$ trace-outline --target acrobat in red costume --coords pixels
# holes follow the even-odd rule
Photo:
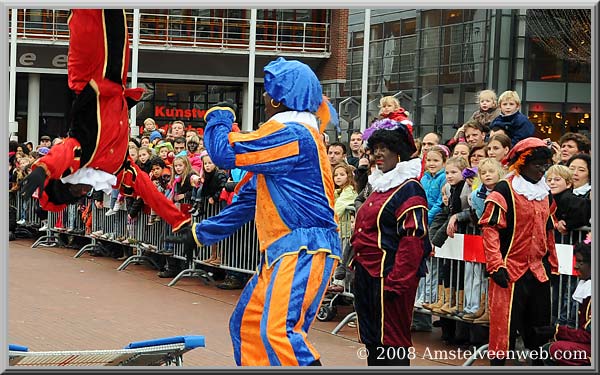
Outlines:
[[[32,173],[38,168],[45,170],[45,177],[38,171],[25,187],[31,194],[38,186],[44,188],[39,197],[41,208],[50,211],[60,211],[89,191],[91,187],[98,189],[100,184],[95,183],[95,177],[104,182],[104,189],[107,181],[126,195],[138,195],[177,231],[192,220],[178,210],[164,195],[158,194],[148,175],[142,171],[128,155],[129,126],[128,121],[128,109],[134,106],[141,98],[144,89],[126,89],[127,72],[130,57],[126,17],[123,10],[109,9],[76,9],[71,11],[69,18],[70,39],[68,59],[68,85],[77,95],[72,108],[69,135],[62,144],[54,145],[48,154],[32,165]]]

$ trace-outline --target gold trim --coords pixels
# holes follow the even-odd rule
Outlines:
[[[102,77],[104,78],[106,77],[106,73],[108,58],[108,40],[107,36],[106,27],[105,10],[101,10],[102,20],[103,38],[104,52],[104,56],[102,72]]]
[[[514,291],[515,285],[514,282],[511,286],[511,294],[509,306],[507,324],[508,322],[507,329],[507,340],[506,344],[507,346],[506,350],[508,351],[510,348],[510,331],[512,312],[513,301],[514,295]]]
[[[194,239],[197,245],[200,247],[204,246],[197,237],[196,228],[199,224],[200,223],[193,223],[192,226],[191,231]]]
[[[384,302],[384,278],[380,277],[380,296],[381,316],[381,322],[380,320],[381,328],[381,334],[380,341],[383,346],[384,341],[385,323],[384,309],[385,311]]]

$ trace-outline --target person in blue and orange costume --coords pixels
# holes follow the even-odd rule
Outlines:
[[[414,353],[410,330],[419,279],[426,274],[426,260],[432,250],[427,233],[428,207],[426,193],[417,179],[421,170],[420,159],[412,156],[417,150],[412,136],[404,124],[388,119],[376,120],[363,136],[376,161],[377,168],[368,178],[373,191],[357,211],[354,233],[350,241],[356,254],[351,265],[354,269],[354,305],[357,315],[360,340],[368,349],[367,365],[372,366],[409,366],[411,357]]]
[[[518,142],[506,157],[510,169],[505,179],[497,183],[494,189],[485,200],[484,212],[479,221],[482,231],[483,245],[486,258],[486,268],[491,277],[488,290],[490,323],[489,340],[490,365],[504,365],[509,350],[514,350],[518,330],[526,348],[538,351],[543,343],[535,333],[535,327],[549,326],[551,317],[550,275],[558,273],[558,264],[554,235],[554,213],[556,209],[544,177],[545,172],[552,163],[552,152],[545,142],[539,138],[531,137]],[[533,365],[542,365],[541,360],[534,360]]]
[[[238,168],[248,171],[236,187],[238,199],[215,216],[194,224],[191,231],[182,231],[182,235],[166,237],[166,241],[183,242],[185,248],[198,245],[211,245],[231,235],[245,223],[254,218],[260,246],[261,258],[256,274],[248,281],[233,312],[229,325],[236,364],[246,366],[320,366],[320,355],[307,339],[309,329],[315,318],[324,294],[341,255],[341,244],[334,212],[334,183],[330,166],[321,136],[329,122],[337,123],[337,114],[323,94],[319,80],[310,67],[298,61],[288,61],[281,57],[264,66],[265,110],[268,119],[258,130],[247,133],[232,132],[232,125],[236,118],[234,104],[230,102],[221,103],[207,111],[204,139],[208,153],[215,164],[224,169]]]
[[[129,196],[137,194],[176,230],[192,220],[181,213],[162,195],[157,193],[147,173],[143,172],[128,155],[129,130],[127,110],[135,105],[143,93],[143,89],[126,89],[130,53],[129,48],[127,22],[124,10],[112,9],[73,9],[68,20],[70,35],[68,61],[68,86],[76,94],[71,111],[69,135],[63,142],[52,147],[49,153],[36,161],[32,167],[33,171],[22,187],[23,194],[37,197],[43,209],[49,211],[61,211],[69,204],[77,201],[92,189],[109,193],[112,186],[121,188],[122,193]],[[97,207],[102,206],[97,200]]]

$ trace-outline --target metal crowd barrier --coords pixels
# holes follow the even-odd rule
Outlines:
[[[92,228],[87,230],[81,218],[80,204],[70,205],[61,213],[48,212],[48,231],[31,247],[63,245],[60,234],[89,238],[90,242],[79,250],[74,257],[79,257],[87,251],[103,251],[106,242],[130,247],[134,253],[117,268],[122,271],[131,263],[138,264],[145,261],[160,269],[151,253],[164,254],[164,236],[171,233],[171,227],[163,220],[148,226],[149,212],[142,210],[135,221],[128,223],[127,211],[118,211],[114,216],[105,216],[106,209],[97,209],[89,198],[85,204],[91,204],[92,218]],[[221,257],[221,265],[214,265],[206,262],[211,252],[211,246],[206,246],[196,249],[191,262],[169,283],[170,287],[183,277],[198,276],[204,281],[212,280],[212,271],[217,268],[252,274],[256,269],[260,256],[257,236],[253,221],[250,221],[231,236],[217,244]],[[446,270],[449,274],[450,288],[454,287],[455,297],[458,305],[459,290],[468,291],[473,285],[477,285],[477,291],[471,294],[471,307],[482,301],[477,297],[488,293],[484,265],[485,259],[470,262],[455,254],[445,257],[437,250],[435,256],[428,259],[429,272],[424,278],[424,288],[423,303],[432,303],[437,301],[437,287],[440,272],[446,261]],[[570,299],[578,280],[568,270],[552,281],[552,321],[577,326],[577,304]],[[37,212],[37,200],[14,194],[9,194],[9,203],[17,207],[17,219],[20,219],[24,207],[26,225],[22,226],[37,229],[43,223]],[[566,259],[572,258],[572,245],[583,240],[587,233],[588,227],[563,235],[557,232],[556,237],[557,248]],[[210,205],[207,200],[203,201],[204,215],[193,219],[198,221],[218,214],[221,209],[220,204]],[[332,311],[335,298],[344,297],[353,298],[351,283],[347,282],[342,293],[324,301]],[[471,239],[480,237],[479,229],[471,225],[459,226],[458,235],[470,235]],[[459,316],[437,312],[416,307],[415,311],[457,320],[468,323]],[[171,257],[180,260],[187,261],[182,244],[174,244]],[[466,241],[460,250],[463,257],[471,246]],[[351,230],[341,239],[344,246],[350,241]],[[468,278],[465,271],[468,266],[478,268]],[[104,235],[91,235],[99,231],[103,231]],[[344,319],[344,324],[354,317],[350,316]],[[463,296],[463,307],[469,301]],[[122,243],[125,238],[131,239],[130,243]],[[60,221],[65,229],[56,227]],[[347,215],[354,214],[347,210]]]
[[[341,283],[337,283],[344,288],[340,291],[328,291],[325,295],[317,314],[317,319],[321,321],[331,321],[337,314],[337,306],[341,304],[353,304],[354,300],[353,288],[353,281],[354,273],[348,266],[353,256],[350,240],[353,233],[356,210],[353,205],[345,208],[343,215],[339,219],[339,232],[341,239],[342,253],[342,257],[331,279],[331,285],[335,285],[336,273],[345,275]],[[353,310],[345,316],[336,327],[332,330],[332,334],[336,334],[346,325],[350,322],[356,319],[356,314]]]
[[[437,287],[439,280],[439,273],[446,261],[446,270],[450,275],[450,287],[455,290],[455,297],[458,301],[459,294],[457,290],[467,291],[468,285],[479,285],[479,296],[483,293],[487,294],[487,286],[484,260],[480,262],[470,262],[453,257],[445,258],[437,252],[428,261],[428,273],[425,278],[426,291],[424,303],[432,303],[437,301]],[[576,326],[578,317],[576,302],[572,301],[571,296],[578,282],[577,276],[567,273],[563,270],[558,271],[562,271],[559,277],[552,279],[551,289],[553,298],[551,303],[553,323],[562,317],[561,323]],[[555,237],[558,251],[563,249],[570,251],[572,245],[584,240],[589,228],[581,228],[564,235],[556,232]],[[470,225],[459,225],[457,233],[466,235],[481,236],[480,228]],[[470,323],[457,316],[437,312],[417,307],[415,311],[422,313],[426,313]],[[471,273],[471,278],[467,277],[465,269],[470,263],[474,267],[480,266],[480,270]],[[562,255],[563,259],[568,258],[568,254]],[[465,251],[469,243],[465,241]],[[463,307],[467,301],[463,298]]]
[[[213,272],[207,272],[204,267],[216,267],[227,270],[251,274],[255,272],[260,259],[260,255],[258,239],[253,220],[244,225],[231,236],[216,244],[217,248],[217,253],[221,254],[221,264],[217,266],[205,262],[211,256],[211,246],[203,246],[197,249],[193,260],[189,267],[178,274],[168,285],[173,287],[182,277],[193,276],[200,276],[204,281],[208,280],[212,281]],[[221,210],[220,201],[210,205],[207,198],[201,202],[203,215],[197,217],[193,217],[194,222],[217,215]],[[187,260],[182,245],[176,244],[173,257],[182,260]]]

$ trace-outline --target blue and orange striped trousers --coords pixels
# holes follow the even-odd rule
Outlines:
[[[238,366],[307,366],[319,358],[319,354],[307,339],[307,333],[315,318],[338,260],[326,252],[310,253],[303,250],[298,253],[284,256],[269,268],[265,267],[263,257],[257,273],[251,278],[245,287],[230,319],[230,332],[233,344],[235,361]]]

